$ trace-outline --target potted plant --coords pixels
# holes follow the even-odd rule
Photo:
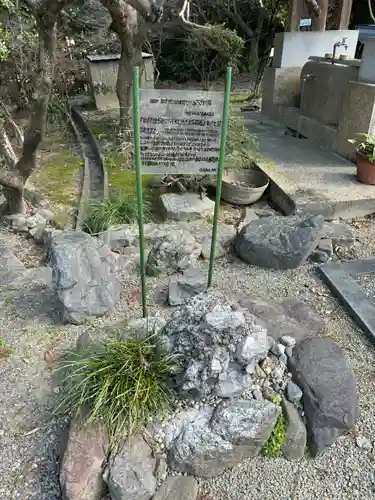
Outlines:
[[[356,177],[362,184],[375,185],[375,137],[365,133],[358,133],[354,139],[349,139],[349,143],[356,145],[356,156],[357,172]]]

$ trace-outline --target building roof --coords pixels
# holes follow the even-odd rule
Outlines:
[[[104,61],[119,60],[120,58],[120,54],[105,54],[101,55],[91,55],[87,56],[87,59],[91,62],[99,62]],[[145,52],[142,52],[142,58],[146,59],[147,58],[151,58],[152,56],[153,55]]]

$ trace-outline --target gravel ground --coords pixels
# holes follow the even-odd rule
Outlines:
[[[373,409],[375,405],[374,377],[375,371],[375,350],[334,299],[316,276],[313,265],[307,264],[296,270],[272,271],[251,267],[231,255],[218,261],[215,270],[214,286],[226,293],[246,292],[270,299],[292,297],[305,300],[315,307],[326,321],[329,333],[345,350],[357,377],[361,413],[357,425],[350,434],[340,438],[323,456],[313,460],[306,459],[297,464],[281,459],[273,460],[260,457],[246,461],[217,478],[201,482],[202,500],[339,500],[358,498],[365,500],[375,499],[375,417]],[[58,443],[67,423],[53,416],[53,400],[57,390],[55,368],[59,351],[76,340],[84,326],[61,326],[55,313],[55,304],[49,290],[37,285],[19,288],[5,287],[0,288],[0,338],[14,349],[14,353],[0,364],[0,499],[18,498],[24,500],[61,500],[57,478]],[[113,316],[97,321],[98,325],[140,315],[139,299],[140,291],[134,263],[122,276],[124,291],[121,302]],[[353,250],[337,249],[337,254],[346,259],[372,257],[375,253],[375,222],[369,219],[354,223],[357,230],[358,240]],[[22,236],[10,234],[1,229],[8,245],[27,266],[39,264],[43,254]],[[165,306],[167,280],[149,279],[149,313],[171,314]],[[357,436],[369,438],[372,446],[369,450],[361,448],[356,443]]]

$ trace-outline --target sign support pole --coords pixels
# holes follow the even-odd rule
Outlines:
[[[221,131],[221,135],[219,159],[217,178],[216,196],[215,203],[214,216],[212,232],[211,248],[210,257],[207,286],[210,287],[212,283],[213,270],[214,264],[218,226],[220,211],[220,206],[222,183],[222,178],[225,159],[226,140],[227,138],[229,114],[232,73],[232,68],[227,66],[225,84],[225,93],[223,111]]]
[[[138,207],[139,242],[140,246],[140,264],[141,286],[142,308],[143,317],[147,317],[146,291],[145,268],[145,248],[144,239],[143,216],[143,204],[142,181],[141,150],[140,152],[140,117],[139,94],[139,67],[133,67],[132,76],[132,95],[133,127],[134,154],[135,158],[136,176],[137,199]]]

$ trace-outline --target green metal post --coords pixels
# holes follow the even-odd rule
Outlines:
[[[140,142],[140,118],[139,95],[139,67],[133,67],[132,76],[132,93],[133,127],[134,154],[135,158],[136,174],[137,201],[138,205],[138,217],[140,248],[140,264],[141,286],[142,308],[143,317],[147,317],[146,291],[145,268],[145,248],[144,239],[143,216],[143,204],[141,159]]]
[[[232,73],[232,68],[228,67],[226,71],[225,90],[224,104],[223,111],[221,133],[221,137],[218,169],[217,176],[216,198],[215,203],[214,218],[213,222],[211,248],[208,277],[208,282],[207,286],[210,287],[212,282],[216,245],[217,234],[220,211],[220,206],[222,183],[222,178],[225,159],[226,140],[227,138],[229,114]]]

